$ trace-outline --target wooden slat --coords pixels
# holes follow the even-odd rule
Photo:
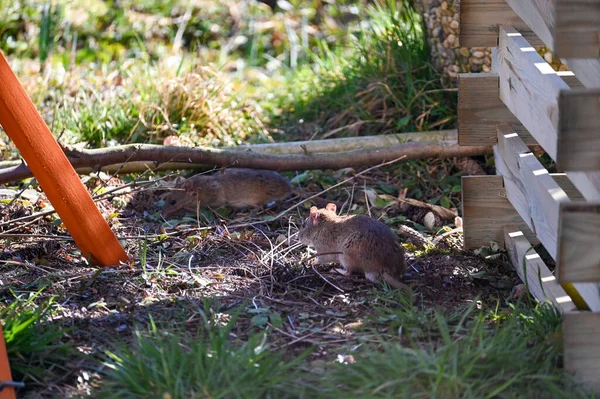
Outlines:
[[[600,57],[600,22],[600,0],[505,0],[513,10],[528,27],[527,32],[532,31],[542,42],[559,56],[563,58],[595,58]]]
[[[500,97],[509,109],[544,149],[552,159],[556,159],[557,146],[558,108],[557,99],[561,90],[569,90],[569,87],[518,32],[514,28],[503,25],[500,29],[499,60],[500,84]]]
[[[561,203],[570,201],[566,194],[544,168],[518,136],[508,125],[499,125],[498,130],[498,144],[495,148],[495,157],[497,171],[504,177],[505,195],[521,217],[521,220],[526,221],[527,231],[519,227],[518,230],[526,232],[530,230],[534,232],[536,239],[533,243],[541,242],[552,258],[557,259],[558,246],[559,210]],[[590,309],[596,311],[600,310],[600,294],[595,283],[576,283],[572,285]],[[465,236],[465,246],[468,228],[466,222],[464,226]],[[463,190],[463,204],[467,198]],[[475,195],[472,191],[466,195]],[[482,205],[480,212],[485,212]],[[465,211],[463,207],[463,216]]]
[[[546,0],[504,0],[509,6],[521,19],[527,26],[527,31],[531,30],[547,47],[553,49],[554,5],[554,1]],[[518,26],[513,25],[516,29],[521,30]]]
[[[559,283],[552,273],[545,264],[521,231],[505,227],[505,247],[511,261],[517,273],[523,282],[527,282],[529,291],[535,298],[541,302],[550,301],[562,312],[572,311],[577,309],[573,301]]]
[[[507,4],[505,0],[460,0],[460,13],[459,42],[462,47],[497,47],[499,31],[498,29],[499,25],[511,25],[520,30],[527,39],[534,45],[543,45],[543,43],[531,30],[527,25]]]
[[[562,60],[581,82],[584,87],[591,89],[600,88],[600,59],[562,59]]]
[[[563,336],[564,358],[565,369],[569,372],[573,374],[590,388],[600,393],[600,333],[600,314],[587,312],[570,312],[563,315]]]
[[[496,73],[466,73],[459,75],[458,98],[458,141],[460,145],[468,146],[485,145],[495,145],[497,140],[496,125],[502,123],[509,123],[527,144],[537,144],[528,132],[500,99],[499,78]]]
[[[553,49],[560,57],[569,58],[600,58],[600,0],[559,0],[549,1],[537,0],[537,2],[543,2],[551,5],[555,2],[554,24],[555,22],[554,35],[554,44]],[[518,0],[508,0],[506,1],[513,2]]]
[[[504,124],[497,127],[498,145],[494,146],[494,156],[496,173],[504,177],[503,182],[507,198],[532,232],[535,232],[534,224],[529,214],[529,205],[527,196],[527,192],[523,184],[519,171],[519,155],[529,153],[529,149],[518,136],[507,138],[505,137],[515,134],[512,130],[509,125]]]
[[[567,177],[569,178],[578,190],[579,190],[586,200],[593,201],[600,200],[600,172],[566,172]]]
[[[559,203],[569,200],[566,194],[558,185],[519,137],[508,125],[499,125],[498,130],[498,145],[495,154],[496,168],[504,178],[504,185],[506,189],[506,196],[519,214],[553,258],[556,259]]]
[[[560,224],[558,234],[559,244],[557,269],[560,282],[600,282],[600,201],[591,203],[579,203],[561,204],[560,211]]]
[[[559,118],[557,143],[558,147],[556,161],[558,168],[562,170],[572,170],[583,171],[600,170],[600,89],[577,89],[577,90],[560,91],[558,102]]]
[[[502,176],[463,176],[462,181],[462,206],[464,241],[465,249],[475,249],[484,246],[489,246],[491,241],[502,243],[504,239],[504,225],[514,225],[525,234],[530,242],[540,243],[520,217],[506,197]]]
[[[573,201],[584,200],[585,198],[577,188],[573,182],[567,177],[566,173],[553,173],[549,175],[555,180],[555,181],[561,189],[563,189],[569,198],[569,199]]]

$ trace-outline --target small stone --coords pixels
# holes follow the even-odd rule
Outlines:
[[[447,10],[448,8],[448,3],[445,1],[444,0],[441,4],[441,8],[444,10]]]
[[[485,54],[483,53],[485,52],[480,51],[476,51],[472,53],[475,58],[483,58]]]
[[[470,52],[468,48],[466,47],[461,47],[460,52],[461,55],[465,57],[469,57],[470,56]]]
[[[483,65],[482,68],[483,72],[489,73],[490,71],[491,73],[491,68],[489,66],[485,65]]]
[[[446,39],[447,40],[449,44],[454,44],[456,40],[456,36],[454,34],[450,34]]]
[[[553,57],[551,52],[547,52],[544,54],[544,58],[546,61],[547,62],[551,64],[553,61]]]
[[[456,72],[448,71],[448,76],[454,79],[458,78],[457,77],[457,73]]]
[[[475,65],[479,65],[483,64],[483,59],[479,58],[472,58],[471,57],[470,62]]]
[[[559,71],[569,71],[569,69],[566,65],[562,64],[559,67]]]
[[[456,54],[454,50],[449,50],[447,53],[447,57],[450,63],[454,63],[456,59]]]
[[[455,20],[454,20],[450,23],[450,27],[455,30],[457,30],[459,27],[459,23]]]

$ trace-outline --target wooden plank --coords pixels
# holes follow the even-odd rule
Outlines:
[[[566,173],[552,173],[550,175],[562,190],[563,189],[571,201],[575,201],[584,200],[585,198],[577,188],[573,182],[567,177]]]
[[[467,146],[488,145],[495,145],[497,141],[496,124],[509,123],[527,144],[537,144],[536,142],[523,126],[500,99],[499,82],[499,76],[494,73],[466,73],[459,75],[458,98],[458,139],[459,145]]]
[[[498,145],[495,154],[496,167],[504,178],[504,183],[507,198],[531,230],[548,251],[552,258],[556,260],[558,220],[559,203],[569,200],[566,194],[558,185],[519,137],[508,125],[499,125],[498,130]]]
[[[558,97],[561,90],[569,90],[569,86],[556,73],[551,67],[519,33],[514,28],[503,25],[500,29],[499,60],[500,86],[500,96],[503,102],[544,149],[552,159],[556,159],[557,149],[558,105]]]
[[[575,75],[583,85],[585,87],[591,89],[596,89],[600,88],[600,59],[561,59]]]
[[[502,176],[462,176],[462,206],[464,243],[465,249],[475,249],[484,246],[489,246],[491,241],[502,243],[504,239],[504,225],[514,225],[525,234],[530,242],[540,243],[520,217],[506,197]]]
[[[558,100],[559,118],[557,144],[557,155],[556,159],[557,167],[562,170],[570,170],[585,171],[600,170],[600,89],[575,89],[577,90],[561,91]]]
[[[562,203],[571,201],[566,194],[531,152],[527,152],[527,147],[511,129],[509,125],[499,125],[498,130],[498,144],[495,148],[496,162],[496,167],[504,178],[505,195],[531,231],[535,233],[536,239],[535,244],[538,238],[553,259],[557,260],[558,242],[559,210]],[[574,297],[576,291],[589,308],[595,311],[600,310],[600,296],[596,284],[590,283],[574,283],[569,294]],[[466,235],[469,227],[464,227]],[[463,205],[466,198],[463,192]],[[522,231],[528,231],[518,227]],[[467,241],[465,236],[465,246]]]
[[[554,23],[554,1],[544,0],[504,0],[509,6],[521,19],[534,34],[542,41],[544,45],[552,49],[554,41],[553,39]],[[513,25],[516,29],[520,30],[518,26]]]
[[[560,223],[558,234],[559,245],[557,263],[557,273],[560,282],[600,282],[600,234],[600,201],[591,203],[579,203],[561,204],[559,219]]]
[[[554,47],[550,46],[558,56],[566,58],[596,58],[600,57],[600,0],[554,0],[553,2],[545,1],[549,6],[555,3],[555,11],[553,14],[555,25],[553,35]],[[513,2],[518,0],[508,0],[506,1]]]
[[[553,259],[556,259],[557,251],[557,239],[559,208],[561,202],[569,201],[569,199],[564,191],[560,188],[533,154],[521,154],[519,161],[519,168],[521,179],[526,190],[526,195],[528,202],[530,216],[534,225],[534,231]]]
[[[519,171],[519,156],[530,152],[529,149],[519,137],[512,129],[510,125],[503,124],[497,126],[497,135],[498,145],[494,146],[494,156],[496,173],[502,175],[507,198],[532,232],[535,232],[534,224],[529,213],[529,205],[527,196],[527,192],[523,184]]]
[[[498,27],[501,25],[511,25],[522,32],[524,36],[534,45],[538,46],[544,43],[533,33],[529,27],[507,4],[505,0],[460,0],[460,13],[459,42],[461,47],[497,47],[499,32]]]
[[[521,231],[509,227],[505,227],[505,247],[511,261],[517,273],[523,282],[527,282],[529,292],[538,300],[541,302],[549,301],[562,312],[572,311],[577,309],[572,299],[558,282],[555,277],[545,264]]]
[[[511,8],[527,26],[528,36],[530,29],[548,47],[560,57],[565,58],[595,58],[600,57],[600,0],[505,0]]]
[[[600,172],[571,172],[567,171],[566,174],[569,179],[581,193],[587,201],[593,201],[600,200]]]
[[[563,315],[563,340],[564,362],[565,368],[568,372],[572,373],[587,386],[600,394],[600,333],[600,314],[587,312],[570,312]]]
[[[499,63],[498,56],[498,48],[496,47],[492,47],[491,50],[491,73],[498,74],[498,61]]]

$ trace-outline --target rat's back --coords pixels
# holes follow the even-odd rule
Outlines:
[[[230,168],[217,175],[225,191],[225,195],[230,205],[234,207],[259,206],[264,205],[270,202],[284,199],[291,193],[292,187],[291,183],[283,176],[276,172],[268,170],[237,168]]]

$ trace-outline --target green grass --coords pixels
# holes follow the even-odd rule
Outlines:
[[[298,357],[292,361],[284,359],[283,351],[272,351],[267,343],[265,334],[256,335],[241,343],[231,343],[230,338],[236,318],[232,318],[224,327],[212,326],[200,332],[199,336],[193,337],[181,331],[158,330],[153,323],[149,331],[136,330],[132,345],[120,345],[113,351],[107,351],[109,370],[106,374],[99,397],[108,398],[169,398],[173,399],[204,398],[277,398],[295,397],[301,387],[297,382],[299,370],[298,365],[303,357]]]
[[[391,342],[381,342],[379,350],[367,349],[357,357],[354,364],[338,364],[323,381],[326,386],[321,397],[376,398],[589,398],[590,394],[576,385],[573,379],[557,367],[560,362],[560,316],[556,310],[548,305],[540,305],[534,308],[522,307],[512,307],[500,313],[488,314],[484,311],[476,311],[472,308],[448,319],[438,312],[433,315],[429,312],[417,311],[418,319],[426,320],[439,334],[439,338],[420,346],[409,328],[404,330],[412,343],[406,346]],[[409,310],[407,319],[404,311],[399,311],[399,315],[409,327],[415,323],[415,311]]]
[[[2,323],[12,373],[14,381],[24,381],[28,384],[32,382],[37,383],[50,380],[58,381],[62,376],[65,361],[72,352],[69,344],[60,342],[66,332],[50,322],[50,317],[53,307],[52,300],[39,303],[34,302],[39,292],[26,298],[22,296],[16,296],[7,304],[0,304],[0,319]]]
[[[345,355],[353,355],[354,362],[332,362],[323,370],[315,371],[299,356],[294,361],[286,360],[282,351],[268,349],[268,335],[257,335],[242,343],[237,343],[232,332],[233,318],[225,327],[210,327],[194,339],[186,332],[158,329],[154,326],[147,332],[137,331],[132,344],[118,346],[109,355],[110,368],[101,384],[101,397],[236,398],[272,397],[311,398],[502,398],[593,398],[561,369],[560,341],[560,313],[548,304],[531,305],[517,304],[498,310],[477,310],[474,302],[469,306],[443,312],[412,305],[412,297],[398,297],[398,293],[387,293],[384,300],[377,303],[381,315],[365,321],[365,328],[355,334],[367,333],[371,338],[362,346],[341,352]],[[407,338],[403,346],[389,335]],[[375,327],[381,334],[372,335]]]
[[[290,111],[292,116],[287,118],[290,124],[300,119],[306,122],[317,122],[322,127],[321,132],[345,126],[354,126],[349,129],[350,135],[360,132],[366,134],[391,133],[430,130],[453,127],[456,119],[456,93],[442,88],[439,76],[430,64],[427,43],[422,28],[421,18],[406,1],[397,2],[388,1],[383,5],[373,5],[368,8],[367,17],[363,20],[361,29],[352,33],[348,46],[331,48],[324,41],[318,50],[313,53],[313,66],[305,68],[296,75],[287,97],[288,101],[281,105],[282,112]]]

